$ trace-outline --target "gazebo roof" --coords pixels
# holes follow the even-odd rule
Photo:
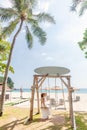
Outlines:
[[[48,74],[50,76],[59,76],[64,75],[70,72],[70,70],[64,67],[51,66],[48,66],[44,67],[40,67],[35,69],[34,72],[38,74],[44,75]]]

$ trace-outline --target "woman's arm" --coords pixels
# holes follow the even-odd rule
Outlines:
[[[41,108],[42,106],[45,107],[46,109],[45,100],[43,97],[41,100]],[[42,105],[42,104],[43,104],[44,105]]]

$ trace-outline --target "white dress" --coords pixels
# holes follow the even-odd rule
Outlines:
[[[42,119],[46,119],[49,118],[50,112],[50,111],[49,107],[46,107],[45,109],[43,102],[41,105],[41,117]]]

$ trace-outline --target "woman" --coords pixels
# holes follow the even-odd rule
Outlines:
[[[48,119],[50,114],[50,110],[49,109],[46,105],[46,98],[47,94],[46,93],[42,93],[41,96],[41,111],[42,119]]]

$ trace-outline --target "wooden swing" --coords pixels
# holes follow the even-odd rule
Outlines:
[[[40,113],[40,109],[39,96],[39,89],[47,77],[48,78],[59,78],[64,85],[65,85],[68,90],[69,98],[69,112],[71,124],[71,127],[74,127],[74,123],[73,112],[72,95],[73,90],[70,83],[70,77],[72,76],[68,75],[63,75],[68,73],[70,72],[69,69],[62,67],[48,66],[50,67],[42,67],[35,69],[35,72],[39,74],[35,75],[34,74],[33,85],[31,88],[32,92],[31,90],[31,98],[30,109],[30,113],[28,121],[34,120],[33,119],[33,114],[34,100],[35,90],[36,88],[37,98],[37,107],[38,105],[37,113]],[[66,83],[64,79],[68,80],[67,81],[67,83]]]
[[[58,78],[55,78],[55,85],[52,89],[51,87],[51,90],[54,90],[55,94],[55,98],[51,98],[51,95],[50,98],[50,108],[54,106],[56,110],[57,109],[58,109],[59,106],[63,106],[62,110],[63,109],[66,109],[65,101],[64,88],[62,81],[61,84],[62,89],[61,87],[60,89],[58,85],[57,87],[56,79]],[[62,90],[62,97],[61,100],[58,96],[58,92],[56,91],[61,90]]]

